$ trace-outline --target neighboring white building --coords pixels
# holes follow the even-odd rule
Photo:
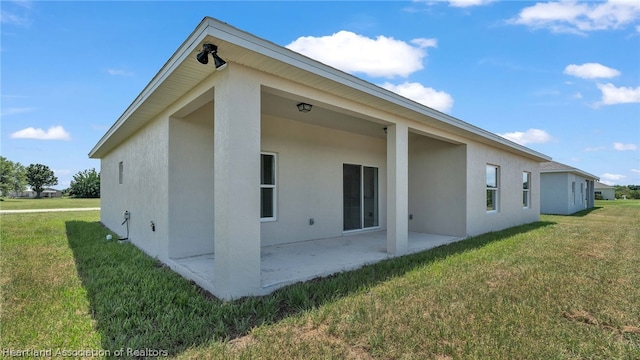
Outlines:
[[[594,207],[595,193],[594,188],[594,184],[599,178],[593,175],[573,167],[553,161],[541,163],[540,173],[541,195],[540,201],[541,205],[541,213],[548,214],[568,215],[583,210]]]
[[[600,195],[603,201],[604,200],[615,200],[615,187],[602,183],[598,181],[596,182],[595,183],[595,195]]]
[[[17,193],[12,191],[10,194],[11,197],[22,198],[36,198],[36,192],[30,188],[28,188],[23,191]],[[54,198],[62,196],[62,191],[51,188],[45,188],[41,193],[41,198]]]
[[[135,245],[224,300],[272,292],[261,269],[261,249],[278,245],[359,234],[386,234],[386,252],[396,257],[410,252],[412,234],[443,234],[461,238],[537,221],[540,213],[540,163],[551,158],[494,134],[417,103],[331,67],[211,18],[206,17],[89,153],[91,158],[101,158],[101,221],[124,237],[123,212],[129,210],[129,238]],[[195,59],[205,44],[214,44],[227,67],[218,72],[212,61],[205,66]],[[183,260],[207,254],[208,277],[185,266]],[[296,106],[301,103],[313,105],[310,112],[300,112]]]

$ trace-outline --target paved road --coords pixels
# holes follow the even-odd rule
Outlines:
[[[91,211],[100,210],[99,206],[93,208],[69,208],[47,209],[36,209],[14,210],[0,210],[0,214],[25,213],[29,213],[48,212],[57,212],[80,211]]]

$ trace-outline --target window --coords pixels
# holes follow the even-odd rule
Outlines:
[[[119,162],[119,184],[123,184],[123,161]]]
[[[261,153],[261,167],[260,171],[261,181],[260,189],[261,203],[261,212],[260,216],[262,221],[276,221],[276,201],[277,197],[276,190],[276,155],[271,153]]]
[[[527,172],[523,172],[523,176],[522,180],[523,186],[523,208],[529,208],[530,206],[530,197],[531,177],[531,173]]]
[[[575,203],[576,197],[576,184],[574,180],[572,183],[571,192],[572,190],[572,205],[576,204]]]
[[[499,167],[492,165],[486,165],[486,210],[489,212],[498,210],[499,194]]]
[[[584,204],[584,198],[585,200],[584,191],[584,183],[581,183],[580,186],[580,204]]]
[[[347,164],[343,164],[343,231],[356,230],[375,227],[379,226],[378,199],[378,168],[358,165]]]

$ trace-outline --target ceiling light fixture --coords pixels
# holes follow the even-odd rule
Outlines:
[[[298,110],[305,113],[310,112],[312,108],[312,105],[307,103],[298,103],[297,106]]]

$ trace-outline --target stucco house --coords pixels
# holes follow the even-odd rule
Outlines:
[[[551,160],[547,156],[309,58],[211,18],[205,18],[88,154],[101,160],[101,221],[109,228],[218,297],[226,299],[265,294],[288,284],[324,275],[471,236],[539,220],[540,207],[540,163]],[[127,227],[123,226],[123,211],[129,214]],[[211,53],[215,60],[204,65]]]
[[[568,215],[583,210],[594,207],[595,193],[594,183],[600,179],[596,176],[576,168],[560,163],[553,161],[541,163],[540,174],[540,179],[541,193],[540,197],[541,209],[541,213],[548,214]]]
[[[615,187],[596,181],[594,186],[595,190],[595,195],[600,197],[603,200],[615,200]]]
[[[11,192],[9,196],[20,198],[36,198],[36,192],[30,188],[28,188],[23,191],[19,192]],[[62,196],[62,191],[51,188],[45,188],[41,193],[41,198],[54,198]]]

